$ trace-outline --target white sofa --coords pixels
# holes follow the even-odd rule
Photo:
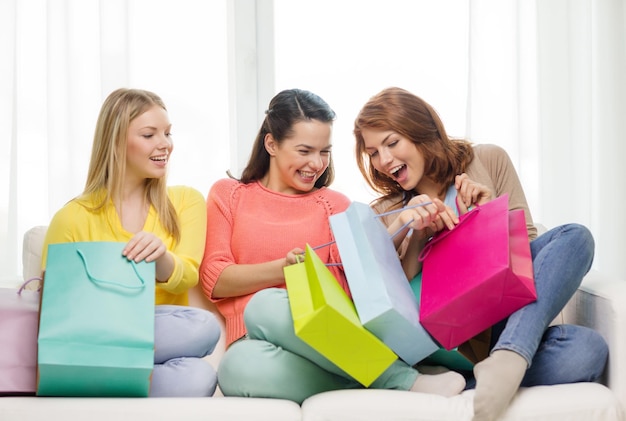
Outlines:
[[[101,421],[218,420],[326,421],[375,420],[432,421],[437,420],[460,421],[471,420],[473,391],[468,391],[451,398],[401,391],[379,390],[353,390],[326,392],[309,398],[300,406],[290,401],[271,399],[223,397],[218,389],[216,396],[209,398],[71,398],[23,397],[0,397],[0,421],[79,420]],[[583,285],[562,313],[562,321],[593,327],[605,337],[610,347],[609,364],[602,384],[590,383],[524,388],[518,392],[501,421],[552,421],[557,420],[580,421],[625,421],[626,395],[626,280],[611,279],[594,270],[585,279]],[[40,254],[45,227],[36,227],[26,232],[24,240],[24,279],[38,275]],[[191,304],[216,311],[196,288],[191,295]],[[224,350],[223,339],[214,354],[206,359],[216,367]]]

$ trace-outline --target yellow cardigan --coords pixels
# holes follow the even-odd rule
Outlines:
[[[175,260],[175,267],[167,282],[156,284],[155,304],[165,304],[188,305],[188,289],[196,285],[198,281],[198,269],[204,252],[206,227],[206,203],[201,193],[191,187],[177,186],[168,188],[168,195],[173,204],[179,218],[181,233],[180,241],[175,244],[174,240],[162,227],[157,217],[155,209],[151,207],[143,229],[160,237]],[[92,212],[75,200],[69,202],[54,215],[49,225],[44,243],[42,254],[42,268],[45,272],[48,244],[87,241],[113,241],[127,243],[134,235],[124,229],[115,208],[112,203],[101,211]]]

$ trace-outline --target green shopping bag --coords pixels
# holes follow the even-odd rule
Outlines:
[[[42,293],[38,340],[38,369],[37,396],[148,396],[154,357],[154,326],[155,270],[154,263],[135,263],[121,256],[125,243],[109,242],[76,242],[49,245]]]
[[[456,371],[472,371],[473,367],[473,363],[462,354],[456,348],[448,350],[440,346],[436,351],[421,361],[420,364],[431,365],[440,365]],[[410,282],[410,286],[419,303],[421,297],[422,273],[420,271]]]
[[[284,271],[295,331],[296,335],[313,348],[366,387],[382,374],[397,358],[393,351],[375,336],[362,326],[353,303],[332,274],[311,247],[307,244],[304,262],[284,267]]]

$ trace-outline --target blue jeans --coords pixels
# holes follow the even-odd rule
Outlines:
[[[593,330],[582,326],[566,325],[548,326],[575,293],[591,266],[594,254],[594,240],[588,229],[579,224],[567,224],[555,228],[536,238],[531,244],[537,300],[512,314],[509,318],[492,329],[492,351],[502,349],[514,351],[526,359],[529,367],[522,382],[522,386],[548,385],[579,382],[596,381],[603,373],[608,355],[608,347],[602,336]],[[473,382],[468,382],[468,387],[473,387]]]
[[[160,305],[155,307],[155,362],[149,394],[150,397],[204,397],[214,395],[217,383],[217,374],[211,365],[201,358],[212,353],[220,337],[220,326],[214,315],[205,310],[191,307],[171,305]]]

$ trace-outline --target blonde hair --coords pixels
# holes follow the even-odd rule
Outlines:
[[[155,105],[167,110],[161,98],[152,92],[136,89],[128,89],[122,88],[111,93],[106,99],[102,105],[95,129],[89,168],[84,191],[78,199],[95,198],[95,205],[89,209],[95,212],[102,210],[109,202],[120,199],[126,170],[127,135],[130,122]],[[167,194],[167,181],[166,177],[145,180],[145,196],[146,202],[152,205],[156,210],[159,220],[166,231],[170,233],[177,242],[180,238],[180,228],[176,211]]]

